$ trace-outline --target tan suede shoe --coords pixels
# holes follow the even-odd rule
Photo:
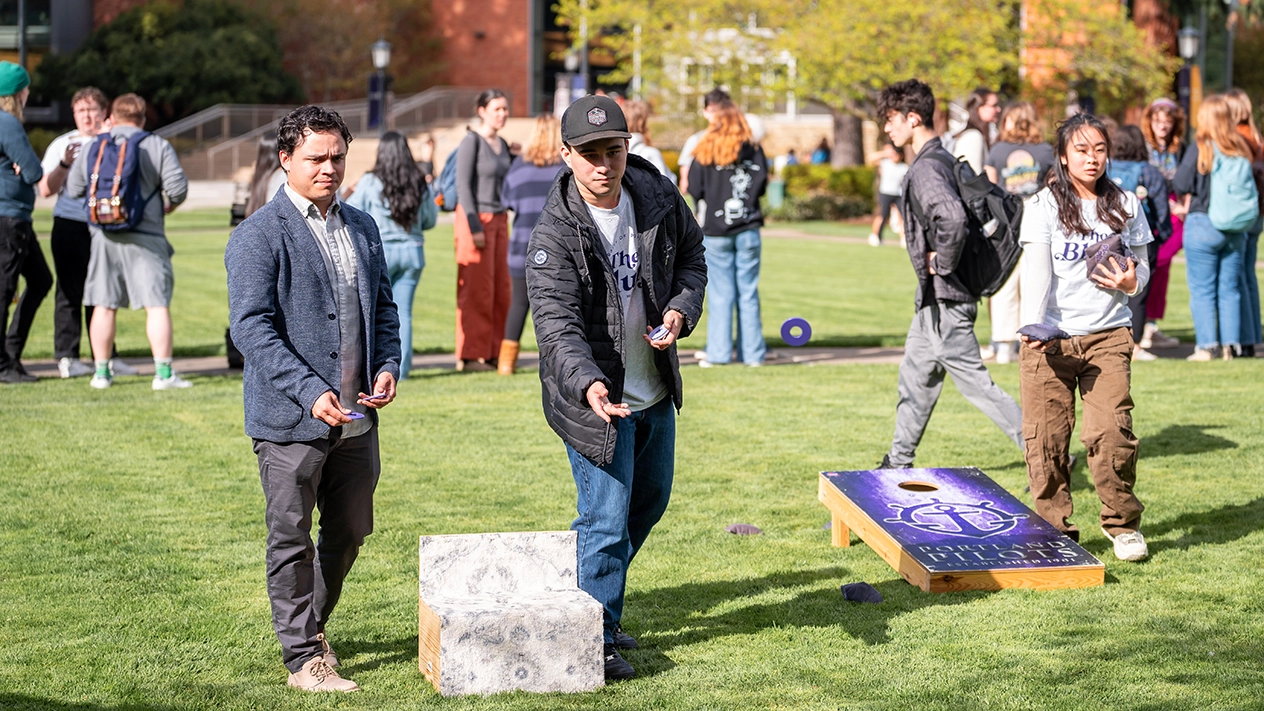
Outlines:
[[[323,692],[352,692],[359,691],[360,687],[351,680],[341,678],[322,656],[315,656],[306,663],[299,672],[291,674],[286,682],[288,686],[306,691]]]
[[[327,639],[326,635],[322,632],[317,634],[317,640],[322,644],[322,655],[329,666],[335,668],[339,667],[340,665],[335,653]]]

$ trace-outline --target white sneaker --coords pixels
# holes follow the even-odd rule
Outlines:
[[[997,364],[1007,364],[1011,362],[1014,353],[1012,347],[1012,342],[997,342],[994,348],[996,360]]]
[[[708,360],[702,359],[697,363],[700,368],[711,368],[716,366]]]
[[[104,377],[94,374],[94,376],[90,382],[90,386],[95,389],[106,389],[111,387],[113,378],[111,377]]]
[[[139,370],[133,366],[128,364],[119,358],[114,358],[110,360],[110,369],[112,374],[116,376],[131,376],[139,374]]]
[[[1193,354],[1186,358],[1187,361],[1196,362],[1207,362],[1215,359],[1213,354],[1209,349],[1196,348]]]
[[[90,375],[95,373],[95,369],[76,358],[64,357],[58,360],[58,369],[61,378],[65,379]]]
[[[996,357],[996,350],[990,345],[988,346],[980,346],[979,352],[981,360],[987,360]]]
[[[881,246],[881,240],[878,234],[870,233],[868,237],[868,244],[872,247],[877,247]]]
[[[152,385],[152,389],[156,391],[161,390],[183,389],[192,387],[194,384],[181,378],[173,371],[172,375],[168,378],[164,379],[156,376],[153,380]]]
[[[1148,548],[1144,538],[1139,531],[1127,531],[1113,538],[1103,527],[1102,532],[1108,540],[1112,541],[1115,555],[1119,560],[1133,562],[1142,560],[1148,557]]]
[[[1154,361],[1158,359],[1158,357],[1138,345],[1134,349],[1132,356],[1132,361]]]
[[[1157,348],[1172,348],[1180,345],[1179,339],[1167,335],[1160,331],[1155,323],[1148,323],[1144,326],[1142,339],[1140,344],[1144,349]]]

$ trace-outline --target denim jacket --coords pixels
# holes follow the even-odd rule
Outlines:
[[[365,174],[360,180],[351,196],[345,199],[344,203],[369,214],[377,225],[383,242],[411,242],[420,245],[424,243],[423,230],[433,228],[437,218],[437,207],[432,199],[428,187],[422,198],[414,224],[406,228],[395,222],[391,217],[390,210],[382,194],[384,185],[377,176],[371,172]]]

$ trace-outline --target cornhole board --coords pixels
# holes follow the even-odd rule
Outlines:
[[[977,468],[944,468],[821,472],[818,498],[832,513],[832,545],[848,548],[851,529],[910,583],[926,591],[992,590],[1015,587],[1042,589],[1091,587],[1104,584],[1104,564],[1040,517]]]

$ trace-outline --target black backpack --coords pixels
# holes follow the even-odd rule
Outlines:
[[[966,238],[961,257],[954,273],[969,292],[977,298],[993,296],[1003,286],[1013,272],[1022,252],[1019,237],[1023,208],[1023,197],[1009,193],[989,180],[986,175],[976,175],[965,159],[953,161],[941,152],[931,152],[927,157],[940,161],[953,172],[958,194],[963,202],[968,221]],[[919,222],[923,226],[929,224],[913,192],[911,203]]]

